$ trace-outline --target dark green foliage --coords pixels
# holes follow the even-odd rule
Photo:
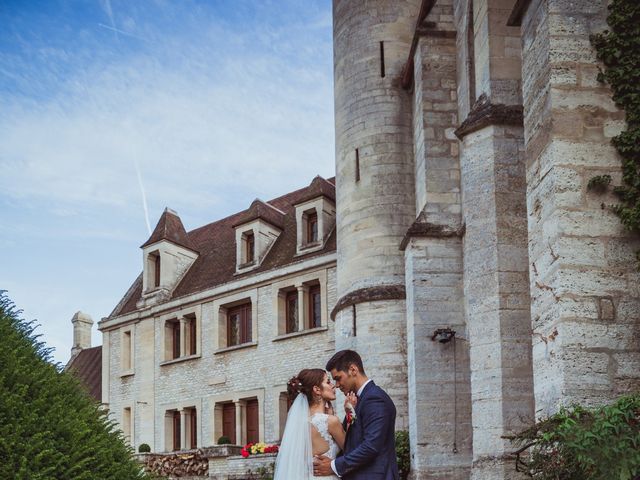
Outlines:
[[[606,68],[597,78],[610,84],[613,91],[613,99],[617,105],[625,110],[627,129],[619,135],[613,138],[612,142],[622,158],[622,184],[613,190],[621,202],[612,208],[627,229],[633,232],[640,232],[640,2],[636,0],[613,0],[608,7],[610,11],[607,20],[610,30],[597,35],[592,36],[591,40]]]
[[[578,406],[565,409],[545,420],[541,421],[517,437],[517,443],[524,446],[523,453],[527,457],[518,459],[517,469],[539,480],[631,480],[640,474],[640,393],[620,398],[615,404],[594,409],[589,409]]]
[[[59,371],[50,361],[50,352],[34,333],[36,326],[19,318],[20,313],[2,291],[0,291],[0,459],[0,478],[22,480],[68,479],[81,480],[107,479],[120,480],[143,478],[140,467],[131,456],[131,450],[125,446],[122,436],[72,375]]]
[[[406,479],[410,471],[410,450],[409,435],[407,431],[395,431],[395,442],[396,458],[399,470],[400,476],[402,479]]]
[[[148,444],[144,443],[143,443],[139,446],[138,451],[140,453],[147,453],[151,452],[151,448]]]
[[[605,192],[612,179],[610,175],[601,175],[599,176],[595,176],[590,179],[587,186],[588,190],[593,190],[599,192]]]
[[[219,437],[217,444],[220,445],[230,444],[232,443],[229,437],[222,435],[224,436]]]

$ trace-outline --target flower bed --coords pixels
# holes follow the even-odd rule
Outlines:
[[[242,457],[246,458],[252,455],[271,454],[273,453],[276,454],[278,453],[279,449],[278,445],[272,444],[267,444],[260,442],[256,443],[249,443],[244,446],[241,451]]]

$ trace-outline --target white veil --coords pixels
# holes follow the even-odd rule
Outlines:
[[[313,476],[313,465],[311,435],[309,419],[309,406],[305,394],[298,394],[289,411],[282,440],[276,460],[274,480],[311,480]]]

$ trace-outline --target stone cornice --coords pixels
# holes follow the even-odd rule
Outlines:
[[[454,133],[461,140],[467,135],[474,132],[491,125],[508,125],[523,126],[523,107],[520,105],[515,105],[493,104],[484,93],[477,100],[466,119]]]
[[[404,251],[412,238],[417,237],[439,238],[458,237],[463,237],[465,229],[464,225],[455,227],[449,225],[435,224],[428,222],[416,220],[407,231],[400,245],[400,250]]]
[[[335,321],[336,314],[344,308],[366,302],[390,300],[402,300],[406,299],[406,289],[404,285],[383,285],[381,286],[369,287],[358,289],[343,296],[337,303],[330,315],[331,319]]]

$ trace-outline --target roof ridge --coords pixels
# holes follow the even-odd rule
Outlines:
[[[297,189],[266,201],[261,200],[257,198],[253,200],[258,200],[275,209],[280,213],[287,214],[271,204],[272,202],[276,202],[304,191],[310,188],[312,181],[307,186]],[[186,232],[189,235],[200,230],[225,221],[230,221],[234,217],[239,216],[247,212],[250,208],[250,206],[245,209],[209,223],[200,226]],[[329,181],[335,179],[335,175],[328,180],[320,175],[315,176],[320,177],[333,187],[336,185]]]

